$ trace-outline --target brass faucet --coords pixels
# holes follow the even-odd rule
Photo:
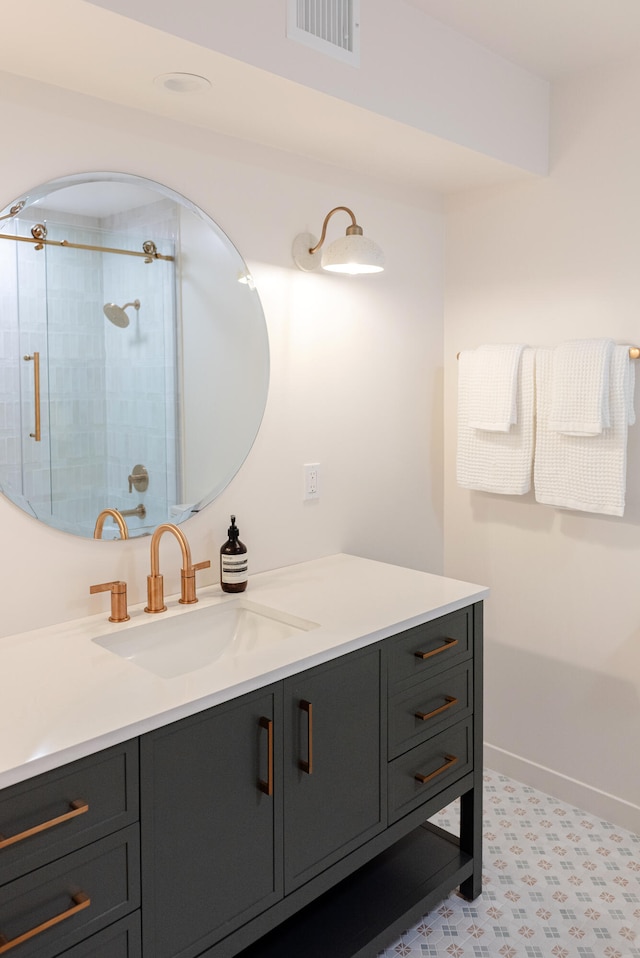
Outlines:
[[[112,517],[119,527],[121,539],[129,539],[127,524],[125,520],[117,510],[108,508],[101,511],[98,515],[93,535],[94,539],[100,539],[102,535],[104,523],[107,517]]]
[[[162,535],[166,532],[171,532],[177,539],[181,547],[183,564],[181,571],[181,597],[179,601],[182,604],[191,604],[197,602],[195,583],[195,575],[196,571],[210,567],[210,559],[193,565],[188,542],[184,534],[176,525],[169,523],[163,523],[156,528],[151,539],[151,573],[147,578],[148,603],[144,611],[150,613],[158,613],[166,610],[164,599],[163,576],[159,574],[159,546]]]

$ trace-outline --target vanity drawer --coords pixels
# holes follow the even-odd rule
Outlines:
[[[389,823],[393,823],[407,814],[435,795],[444,787],[471,770],[472,764],[472,745],[471,720],[452,726],[391,762],[388,767],[388,805]]]
[[[64,958],[141,958],[140,912],[134,912],[133,914],[91,937],[80,944],[64,953]]]
[[[5,885],[0,895],[0,937],[0,942],[6,945],[15,942],[15,954],[21,958],[53,958],[136,909],[140,903],[138,826],[134,825]]]
[[[388,726],[388,740],[389,758],[392,759],[429,738],[444,727],[454,724],[471,713],[473,705],[473,679],[471,662],[440,673],[428,682],[423,682],[393,696],[389,701]]]
[[[470,655],[473,649],[473,609],[467,608],[451,613],[403,632],[390,641],[389,650],[389,684],[392,689],[400,683],[408,683],[419,681],[440,671],[451,667]]]
[[[139,813],[138,760],[138,743],[133,740],[6,789],[0,792],[0,885],[138,820]]]

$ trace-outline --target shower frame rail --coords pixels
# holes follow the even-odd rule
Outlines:
[[[175,256],[164,254],[157,251],[154,244],[149,241],[153,249],[138,251],[76,243],[65,240],[53,240],[42,237],[24,237],[0,232],[0,239],[12,240],[16,242],[25,242],[35,245],[38,250],[46,245],[124,255],[144,258],[146,262],[151,262],[155,259],[174,262]]]

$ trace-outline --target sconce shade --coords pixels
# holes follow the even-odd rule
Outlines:
[[[354,214],[349,208],[340,206],[335,208],[328,213],[324,220],[321,237],[319,241],[310,233],[301,233],[294,240],[292,252],[294,261],[298,268],[305,271],[315,270],[319,266],[328,271],[354,275],[364,273],[375,273],[383,270],[385,261],[383,252],[375,242],[364,235],[361,227],[357,224]],[[321,254],[321,248],[325,240],[328,221],[332,215],[339,211],[345,211],[350,215],[352,222],[346,231],[346,235],[335,240]]]
[[[381,249],[374,241],[362,235],[347,235],[332,242],[323,253],[321,263],[323,269],[333,272],[346,273],[354,275],[364,273],[373,273],[383,271],[385,259]]]

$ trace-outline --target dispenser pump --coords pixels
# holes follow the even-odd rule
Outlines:
[[[231,515],[231,524],[228,529],[228,541],[220,548],[220,582],[222,590],[231,593],[243,592],[247,588],[248,574],[248,561],[247,548],[244,543],[239,540],[239,530],[235,523],[235,516]]]

